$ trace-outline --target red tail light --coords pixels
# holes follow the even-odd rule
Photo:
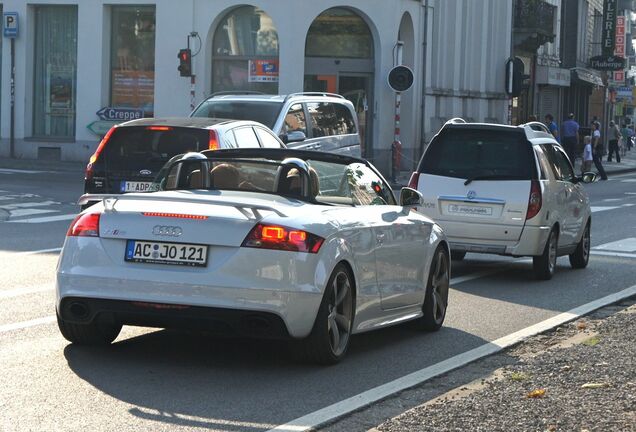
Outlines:
[[[530,219],[534,217],[538,214],[541,209],[542,205],[542,197],[541,188],[538,180],[531,180],[531,187],[530,191],[527,211],[526,220]]]
[[[86,214],[81,214],[76,217],[71,224],[67,233],[67,236],[82,236],[99,237],[99,222],[101,214],[99,213],[84,213]]]
[[[174,128],[167,126],[149,126],[145,128],[147,129],[145,130],[158,131],[170,131]]]
[[[117,126],[112,126],[100,142],[95,152],[91,157],[86,167],[85,173],[85,177],[88,179],[92,178],[93,174],[93,165],[98,159],[106,144],[109,140],[114,132]]]
[[[270,249],[312,253],[317,253],[324,242],[323,238],[304,231],[276,225],[257,224],[246,237],[241,246],[244,247]]]
[[[214,130],[210,130],[209,133],[209,147],[207,147],[211,150],[218,150],[220,147],[218,136],[217,132]]]
[[[419,179],[420,173],[418,172],[413,172],[409,180],[408,186],[409,188],[417,190]]]

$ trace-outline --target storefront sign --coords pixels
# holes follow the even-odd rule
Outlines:
[[[610,56],[614,53],[615,43],[615,37],[617,10],[617,0],[604,0],[603,23],[602,32],[602,50],[604,55]]]
[[[278,60],[249,60],[249,67],[248,82],[278,82],[279,78],[279,65]]]
[[[569,69],[565,69],[545,66],[537,66],[536,73],[536,83],[540,85],[548,85],[566,87],[570,86],[571,77],[571,73]]]
[[[4,22],[3,31],[4,37],[12,38],[16,38],[18,35],[19,26],[18,28],[18,12],[5,12],[3,15],[3,24]]]
[[[615,44],[614,55],[621,57],[626,57],[626,35],[625,22],[626,24],[625,16],[620,15],[616,19],[616,29]]]
[[[101,120],[120,121],[125,121],[143,118],[144,116],[144,112],[142,109],[126,108],[108,107],[104,107],[95,113],[100,117]]]
[[[617,99],[619,99],[630,102],[631,104],[632,98],[632,88],[630,87],[617,87],[616,89],[616,93]]]
[[[612,80],[620,85],[623,85],[625,82],[625,71],[621,70],[622,71],[616,71],[612,72]]]
[[[120,107],[129,107],[142,110],[146,113],[154,113],[154,72],[150,71],[116,70],[112,72],[111,102],[113,106]]]
[[[621,70],[625,69],[625,59],[620,57],[612,56],[595,56],[590,59],[590,67],[597,70],[614,71]]]

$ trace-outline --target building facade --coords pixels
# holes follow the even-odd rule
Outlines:
[[[425,145],[445,121],[456,116],[476,121],[506,122],[508,98],[504,93],[504,63],[511,53],[512,6],[510,0],[365,0],[300,2],[289,0],[251,0],[247,3],[225,0],[68,0],[61,4],[58,0],[3,0],[0,5],[4,12],[16,12],[19,17],[19,33],[15,41],[15,118],[11,126],[11,68],[8,38],[2,38],[0,73],[0,156],[87,161],[108,126],[96,113],[103,107],[129,108],[148,116],[186,116],[196,104],[213,92],[244,90],[283,94],[305,91],[335,92],[349,98],[356,106],[363,136],[364,155],[388,173],[395,130],[396,94],[387,84],[388,72],[399,62],[414,70],[414,85],[401,95],[400,138],[403,148],[402,169],[411,170]],[[194,79],[179,76],[177,52],[189,45],[192,50]],[[13,147],[9,141],[10,129],[14,131]]]

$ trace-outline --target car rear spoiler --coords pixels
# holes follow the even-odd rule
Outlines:
[[[153,194],[143,195],[139,194],[135,195],[127,194],[83,194],[78,201],[78,205],[84,205],[92,202],[103,201],[106,212],[115,212],[114,206],[118,200],[130,200],[178,202],[207,204],[231,207],[235,208],[249,219],[255,218],[261,220],[262,216],[259,211],[270,211],[281,217],[288,217],[279,210],[271,206],[240,202],[235,200],[212,199],[209,197],[175,197],[157,196]],[[246,209],[251,210],[252,214],[248,213]]]

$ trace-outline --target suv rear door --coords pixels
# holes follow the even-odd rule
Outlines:
[[[146,190],[163,165],[174,155],[191,151],[199,151],[207,148],[209,141],[209,131],[205,129],[165,126],[123,126],[115,129],[105,145],[93,167],[93,178],[87,179],[86,192],[97,193],[120,193]]]
[[[522,130],[480,127],[459,127],[449,126],[440,132],[430,144],[420,163],[418,189],[424,196],[425,204],[419,210],[439,222],[451,238],[461,238],[468,243],[472,240],[518,241],[524,227],[531,184],[531,180],[537,179],[536,164],[534,153]]]

